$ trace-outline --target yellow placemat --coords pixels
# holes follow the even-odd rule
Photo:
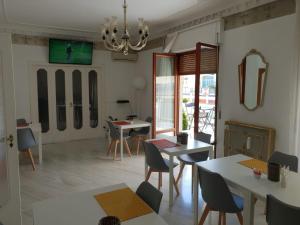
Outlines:
[[[101,206],[108,216],[115,216],[119,218],[122,222],[130,219],[151,213],[153,210],[138,196],[129,188],[125,188],[105,193],[94,196],[99,205]]]
[[[240,161],[239,163],[244,166],[252,169],[256,168],[257,169],[266,174],[267,174],[267,163],[263,161],[255,159],[249,159],[251,160]]]

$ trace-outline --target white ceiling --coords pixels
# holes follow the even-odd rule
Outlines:
[[[0,6],[0,23],[14,25],[26,25],[34,27],[79,31],[93,32],[99,32],[101,27],[106,17],[117,16],[120,22],[123,20],[123,13],[122,8],[123,0],[0,0],[2,3]],[[127,0],[128,8],[128,18],[131,26],[136,24],[138,18],[143,17],[149,23],[150,27],[151,33],[157,33],[196,17],[200,17],[205,14],[234,5],[235,4],[248,1],[246,0]]]

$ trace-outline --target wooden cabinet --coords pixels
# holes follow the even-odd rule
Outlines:
[[[268,127],[251,124],[241,122],[237,121],[225,121],[224,144],[224,152],[225,156],[233,155],[238,154],[242,154],[247,155],[251,157],[265,161],[267,161],[273,152],[275,145],[275,137],[276,133],[275,129]]]

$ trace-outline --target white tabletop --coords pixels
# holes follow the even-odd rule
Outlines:
[[[252,158],[244,155],[239,154],[233,156],[197,163],[197,165],[207,169],[213,172],[216,172],[223,176],[228,182],[241,187],[251,192],[261,199],[265,199],[267,194],[271,194],[282,201],[295,206],[300,207],[300,174],[293,172],[289,172],[287,179],[287,184],[286,188],[281,188],[280,182],[272,182],[267,179],[267,175],[263,174],[262,175],[261,179],[256,179],[253,174],[252,170],[238,163],[238,162]]]
[[[117,184],[119,185],[110,186],[85,192],[73,193],[66,196],[57,198],[55,199],[51,199],[36,203],[33,205],[34,225],[97,225],[100,219],[106,215],[103,209],[99,205],[93,196],[95,195],[127,187],[127,184]],[[168,225],[160,216],[153,212],[149,214],[122,222],[122,225]]]
[[[151,123],[144,121],[136,119],[132,120],[120,120],[123,121],[130,123],[130,124],[123,125],[113,124],[116,126],[121,128],[122,129],[129,129],[142,127],[146,127],[151,126]],[[121,122],[119,121],[113,121],[113,123],[116,122]]]
[[[184,154],[189,154],[199,152],[199,150],[202,151],[212,151],[213,147],[212,145],[196,140],[192,138],[188,138],[188,142],[187,145],[185,145],[178,143],[180,145],[175,147],[169,148],[161,149],[161,152],[165,153],[172,156],[178,156]],[[162,136],[164,137],[148,140],[146,141],[149,141],[162,139],[166,139],[172,142],[177,143],[177,137],[175,136]]]

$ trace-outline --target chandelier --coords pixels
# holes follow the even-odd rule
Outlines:
[[[106,19],[103,30],[102,31],[102,39],[104,43],[104,45],[108,50],[118,52],[123,52],[124,55],[128,55],[129,48],[130,49],[136,51],[143,49],[146,45],[149,35],[149,28],[145,23],[143,18],[139,18],[138,21],[138,31],[139,37],[137,42],[134,46],[130,40],[130,35],[128,30],[127,17],[127,5],[126,0],[124,0],[123,6],[124,14],[124,18],[123,29],[121,34],[119,34],[117,19],[116,17],[112,17],[112,19]]]

